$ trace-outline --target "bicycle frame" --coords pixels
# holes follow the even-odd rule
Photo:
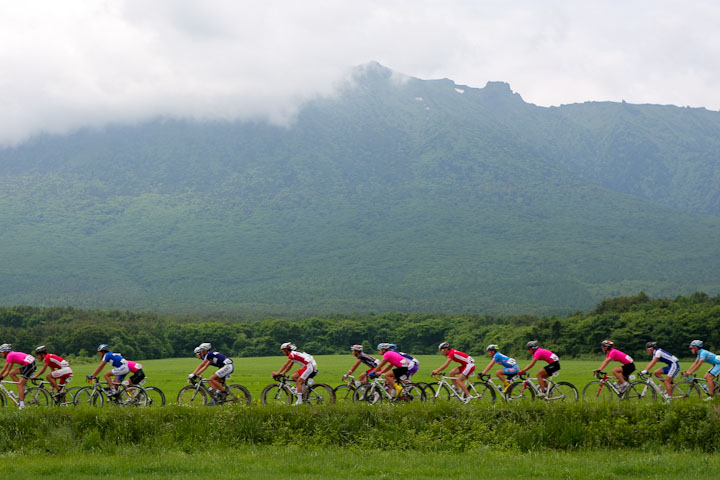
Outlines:
[[[17,407],[19,404],[19,399],[18,394],[10,390],[8,390],[5,384],[12,384],[17,385],[19,382],[8,380],[4,380],[0,382],[0,395],[9,398]]]
[[[434,400],[437,400],[441,393],[443,386],[446,386],[452,396],[463,402],[464,400],[464,392],[458,390],[453,381],[460,377],[443,376],[437,375],[433,377],[438,381],[437,390],[434,395]],[[470,394],[471,398],[477,398],[479,395],[472,382],[466,379],[466,386]]]

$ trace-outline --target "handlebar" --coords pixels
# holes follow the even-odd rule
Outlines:
[[[289,377],[283,374],[278,374],[280,375],[273,375],[272,378],[276,381],[281,381],[289,378]]]
[[[604,371],[598,370],[594,370],[593,373],[594,376],[599,378],[607,376],[607,373]]]

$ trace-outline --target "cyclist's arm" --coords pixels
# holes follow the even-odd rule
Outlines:
[[[353,374],[354,372],[360,364],[361,362],[361,360],[357,360],[348,372],[347,374],[348,376]]]
[[[657,362],[657,357],[654,357],[649,363],[644,370],[649,371]]]
[[[205,371],[208,367],[210,365],[210,361],[208,360],[203,360],[200,364],[193,372],[194,375],[198,375]]]
[[[379,364],[378,366],[374,368],[371,372],[372,373],[379,375],[383,367],[387,362],[388,364],[387,360],[383,359]]]
[[[483,374],[487,374],[487,373],[493,366],[496,363],[493,359],[481,373]]]
[[[452,360],[449,358],[448,358],[441,367],[440,367],[436,369],[431,372],[431,375],[436,375],[440,372],[444,371],[449,365]]]
[[[607,357],[602,363],[600,366],[597,370],[604,370],[606,366],[607,366],[610,361],[609,357],[608,359]]]
[[[102,360],[100,364],[90,376],[92,377],[96,377],[102,370],[106,364],[107,362]]]
[[[44,364],[42,369],[33,376],[32,379],[36,379],[38,378],[47,370],[48,366],[49,365]]]
[[[537,360],[536,358],[533,358],[529,365],[522,369],[522,371],[526,372],[536,364]]]
[[[702,364],[702,360],[700,360],[696,359],[688,370],[686,371],[684,376],[686,376],[693,373],[698,369],[699,369]]]
[[[8,375],[10,368],[13,365],[11,364],[6,362],[6,363],[1,372],[0,373],[0,377],[4,377]]]
[[[276,371],[278,372],[273,372],[273,376],[276,375],[283,375],[289,371],[293,364],[292,360],[287,360],[283,365],[280,370]]]

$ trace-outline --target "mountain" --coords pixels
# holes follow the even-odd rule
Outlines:
[[[720,113],[699,109],[603,102],[546,108],[528,104],[504,82],[491,82],[482,88],[401,76],[376,63],[359,68],[353,80],[338,95],[308,102],[290,127],[238,122],[198,122],[160,119],[137,126],[114,126],[62,136],[41,136],[17,147],[0,150],[0,304],[72,305],[77,307],[184,312],[240,312],[297,314],[362,311],[548,313],[590,308],[604,298],[641,292],[664,297],[700,290],[716,294],[720,286]]]

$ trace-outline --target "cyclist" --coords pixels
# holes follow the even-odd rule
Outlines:
[[[353,356],[357,359],[356,361],[346,375],[343,375],[343,380],[352,375],[362,362],[370,368],[367,371],[360,374],[359,381],[363,384],[367,384],[367,374],[380,364],[378,360],[370,355],[363,352],[363,346],[359,344],[355,344],[350,347]]]
[[[294,405],[300,405],[303,401],[304,384],[312,385],[312,379],[317,375],[317,365],[315,360],[311,355],[304,352],[298,352],[296,346],[290,342],[286,342],[281,345],[281,351],[289,358],[277,372],[272,372],[272,376],[283,375],[289,371],[294,363],[302,367],[294,373],[291,378],[297,383],[296,394],[297,399]]]
[[[559,358],[556,354],[546,349],[539,348],[539,345],[537,341],[528,341],[525,347],[532,356],[530,364],[518,372],[519,374],[523,374],[533,367],[538,359],[549,363],[545,367],[540,369],[537,374],[538,383],[540,384],[540,392],[537,394],[540,398],[546,396],[547,385],[546,378],[560,370]]]
[[[501,393],[506,393],[511,384],[511,380],[520,372],[516,360],[499,352],[497,345],[492,344],[487,346],[486,350],[488,354],[492,359],[490,362],[482,372],[483,375],[487,373],[496,362],[504,368],[497,370],[496,375],[503,383],[504,387]]]
[[[453,379],[453,384],[465,393],[465,403],[469,402],[472,398],[466,384],[466,382],[473,373],[475,369],[474,359],[467,354],[458,350],[451,348],[449,342],[445,341],[438,346],[439,351],[444,355],[448,357],[442,366],[432,371],[431,375],[436,375],[445,370],[453,360],[461,365],[451,370],[449,374]]]
[[[411,368],[417,371],[418,363],[404,355],[392,349],[390,344],[385,342],[378,344],[377,348],[380,354],[383,358],[379,365],[373,371],[368,374],[369,377],[384,375],[387,382],[396,396],[403,389],[396,381],[400,381],[403,377],[409,379],[408,375]]]
[[[398,379],[400,383],[406,384],[410,381],[412,377],[419,369],[419,360],[416,358],[406,353],[402,352],[397,352],[397,345],[390,343],[389,346],[390,350],[394,351],[398,353],[405,358],[409,360],[410,364],[407,373],[403,375]]]
[[[144,377],[144,373],[142,373],[142,365],[138,363],[132,362],[132,368],[131,370],[130,362],[119,353],[112,352],[107,344],[102,344],[98,346],[97,351],[102,359],[100,364],[96,368],[93,373],[87,376],[87,380],[97,379],[97,375],[102,371],[106,364],[110,364],[113,368],[104,374],[108,387],[108,393],[112,395],[117,394],[118,390],[117,386],[122,382],[127,374],[132,372],[136,374],[140,371],[140,376]],[[116,376],[114,381],[112,376]]]
[[[604,369],[610,361],[616,361],[622,364],[621,366],[614,368],[612,372],[618,380],[618,388],[621,393],[625,392],[629,387],[629,383],[628,381],[630,374],[636,370],[636,367],[632,357],[619,350],[614,348],[614,342],[609,340],[605,340],[601,342],[602,351],[607,356],[598,369],[593,372],[594,373]]]
[[[203,372],[211,365],[219,369],[211,375],[209,382],[209,393],[213,396],[213,400],[217,400],[218,395],[223,396],[227,394],[227,390],[224,384],[224,379],[228,378],[234,371],[234,365],[232,359],[221,353],[213,350],[211,343],[204,342],[194,349],[194,354],[201,362],[192,373],[188,375],[189,380],[195,381],[202,372]]]
[[[24,400],[25,396],[25,385],[32,376],[36,369],[35,357],[31,355],[19,352],[12,351],[12,346],[9,344],[2,344],[0,347],[0,356],[6,360],[4,367],[0,372],[0,382],[6,376],[10,376],[13,381],[17,382],[17,387],[19,402],[19,408],[25,408],[25,404]],[[13,365],[18,365],[18,368],[12,368]],[[18,379],[18,374],[21,377]]]
[[[707,382],[709,395],[706,400],[712,399],[715,391],[715,384],[714,379],[720,372],[720,355],[716,355],[702,348],[704,343],[700,340],[693,340],[690,344],[690,348],[693,354],[697,356],[690,368],[682,375],[686,377],[688,376],[700,368],[703,362],[706,362],[714,366],[706,373],[705,378]]]
[[[651,341],[646,343],[645,347],[647,352],[652,356],[652,358],[648,365],[641,372],[642,375],[647,375],[651,368],[659,361],[667,364],[666,366],[659,368],[653,372],[653,375],[663,380],[668,396],[671,395],[673,380],[680,371],[680,365],[677,357],[658,347],[657,342]],[[663,379],[663,375],[667,376]]]
[[[68,362],[59,356],[48,353],[46,346],[40,346],[35,349],[36,356],[43,364],[43,368],[31,378],[33,380],[39,378],[49,367],[51,371],[45,378],[50,382],[53,392],[59,391],[73,374]]]

